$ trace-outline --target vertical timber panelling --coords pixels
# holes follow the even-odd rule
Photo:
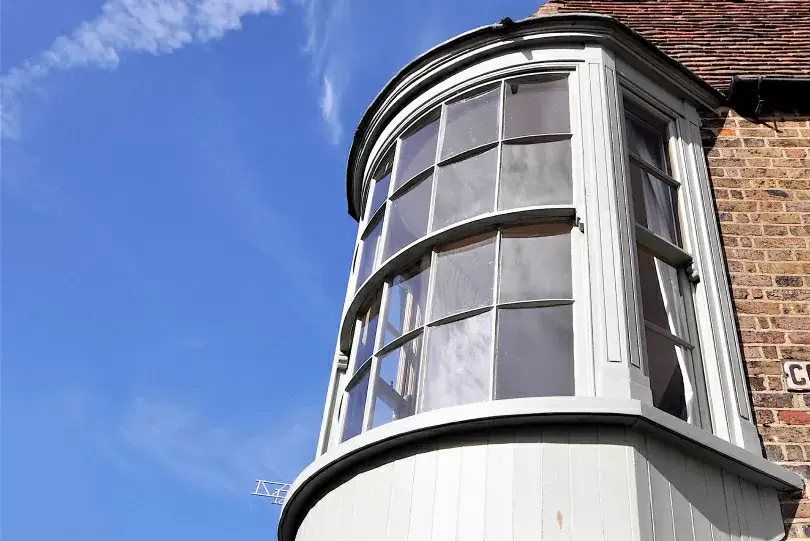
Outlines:
[[[777,493],[692,456],[688,452],[646,433],[614,426],[573,426],[551,425],[492,432],[488,437],[472,436],[449,443],[421,445],[414,455],[397,457],[375,468],[362,471],[322,497],[305,516],[297,532],[296,541],[592,541],[776,541],[784,538]]]
[[[513,474],[514,452],[514,437],[510,434],[495,433],[490,436],[487,454],[485,519],[485,540],[494,541],[501,539],[513,540],[512,524],[513,506]]]
[[[600,467],[596,427],[584,427],[570,431],[570,475],[572,508],[571,513],[571,521],[572,539],[603,539],[601,492],[594,489],[594,481],[599,479]]]
[[[542,477],[542,448],[539,442],[543,441],[543,435],[542,428],[534,428],[518,432],[515,437],[513,472],[514,485],[512,490],[513,498],[513,541],[535,541],[542,530],[543,515],[540,511],[538,503],[542,501],[543,482]]]
[[[462,448],[461,455],[460,485],[458,523],[458,541],[484,541],[485,523],[485,501],[487,474],[487,447],[486,443],[471,442]]]
[[[385,541],[406,541],[408,536],[414,479],[415,457],[410,456],[399,459],[394,463],[390,498],[387,514],[387,521],[385,537]]]
[[[542,504],[543,522],[542,537],[543,541],[567,541],[571,539],[571,494],[569,432],[565,427],[551,425],[543,429],[542,454],[543,497]]]

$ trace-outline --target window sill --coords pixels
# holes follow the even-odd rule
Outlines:
[[[548,398],[517,399],[487,402],[447,408],[416,415],[378,427],[344,442],[325,454],[320,456],[301,473],[290,488],[280,521],[280,532],[285,523],[291,524],[312,505],[312,495],[321,493],[335,478],[384,455],[397,453],[402,446],[413,446],[416,442],[454,434],[468,433],[473,430],[534,423],[539,425],[561,423],[572,424],[613,424],[651,433],[662,441],[683,448],[692,455],[757,483],[781,490],[799,490],[803,488],[803,479],[793,472],[637,400],[587,397],[552,397]]]

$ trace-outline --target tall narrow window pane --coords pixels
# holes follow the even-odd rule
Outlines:
[[[417,265],[398,275],[393,279],[389,292],[387,307],[386,323],[384,343],[387,344],[404,334],[422,325],[425,320],[425,309],[427,298],[427,291],[429,276],[429,266]]]
[[[669,174],[669,169],[668,162],[666,158],[665,143],[666,135],[663,127],[657,129],[632,114],[628,114],[626,123],[628,143],[630,152],[638,156],[648,163]]]
[[[495,236],[491,235],[474,237],[446,247],[437,254],[437,259],[432,298],[431,321],[459,312],[484,306],[492,303],[494,282]]]
[[[393,151],[389,151],[388,154],[378,166],[373,177],[374,181],[371,207],[369,216],[372,217],[383,205],[387,199],[390,185],[391,174],[393,162]]]
[[[439,168],[437,176],[437,186],[433,220],[431,229],[436,230],[459,221],[485,213],[494,211],[497,165],[497,147],[470,158]]]
[[[686,372],[686,351],[664,336],[652,330],[648,329],[646,333],[646,353],[652,397],[654,406],[684,421],[688,421],[688,404],[695,397],[685,377]]]
[[[376,256],[378,249],[382,228],[383,220],[379,220],[369,234],[364,238],[361,249],[361,255],[357,283],[358,286],[362,285],[368,278],[371,274],[374,268]]]
[[[492,334],[492,311],[475,316],[429,329],[426,362],[426,370],[420,402],[420,411],[427,411],[450,406],[484,401],[489,399]]]
[[[403,139],[400,146],[395,184],[394,189],[398,188],[408,181],[424,171],[435,163],[436,150],[439,126],[438,120],[430,123]]]
[[[422,337],[418,336],[384,356],[380,361],[380,372],[375,388],[375,409],[372,424],[378,426],[392,420],[406,417],[413,414],[419,369]],[[378,407],[380,403],[384,404],[383,413],[378,416]]]
[[[559,133],[566,133],[570,131],[570,120],[567,75],[550,75],[543,79],[525,82],[506,82],[504,137],[508,138],[520,136]]]
[[[389,215],[389,226],[383,256],[384,260],[409,244],[422,237],[427,233],[427,229],[430,209],[430,200],[433,180],[431,176],[421,181],[405,193],[392,200]]]
[[[500,266],[499,302],[553,299],[572,299],[571,258],[571,224],[547,224],[509,229],[504,231],[501,239]]]
[[[497,399],[550,396],[572,396],[574,392],[573,327],[572,305],[522,309],[502,309],[498,311],[495,386]]]
[[[348,393],[348,399],[347,410],[344,425],[342,442],[362,433],[364,409],[368,391],[369,379],[369,374],[368,371]]]
[[[441,156],[444,159],[469,149],[488,143],[496,141],[498,137],[497,131],[498,119],[498,102],[501,90],[497,88],[476,96],[447,105],[445,114],[446,120]]]
[[[638,263],[643,313],[644,319],[682,339],[687,340],[687,333],[685,307],[677,269],[656,258],[642,249],[638,249]]]
[[[370,359],[375,350],[375,341],[377,330],[379,317],[379,299],[377,299],[363,316],[360,326],[360,331],[355,358],[355,372],[365,363]]]
[[[630,177],[635,221],[659,236],[678,246],[681,244],[679,219],[677,205],[677,192],[675,187],[651,174],[645,171],[636,164],[630,162]]]
[[[571,148],[569,139],[535,144],[503,144],[500,183],[501,184],[498,209],[507,209],[538,205],[572,204]]]

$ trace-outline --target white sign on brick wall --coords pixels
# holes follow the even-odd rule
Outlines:
[[[785,381],[786,387],[789,391],[795,391],[806,392],[810,391],[810,361],[782,360],[783,376]]]

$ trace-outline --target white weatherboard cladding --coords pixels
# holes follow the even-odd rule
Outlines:
[[[321,498],[307,513],[296,533],[295,541],[490,540],[642,541],[670,539],[680,541],[761,541],[782,539],[784,533],[775,489],[757,485],[732,473],[691,456],[650,434],[621,427],[546,425],[541,427],[519,428],[414,448],[412,456],[395,455],[390,462],[362,471]],[[337,517],[347,514],[352,517],[349,528]]]

